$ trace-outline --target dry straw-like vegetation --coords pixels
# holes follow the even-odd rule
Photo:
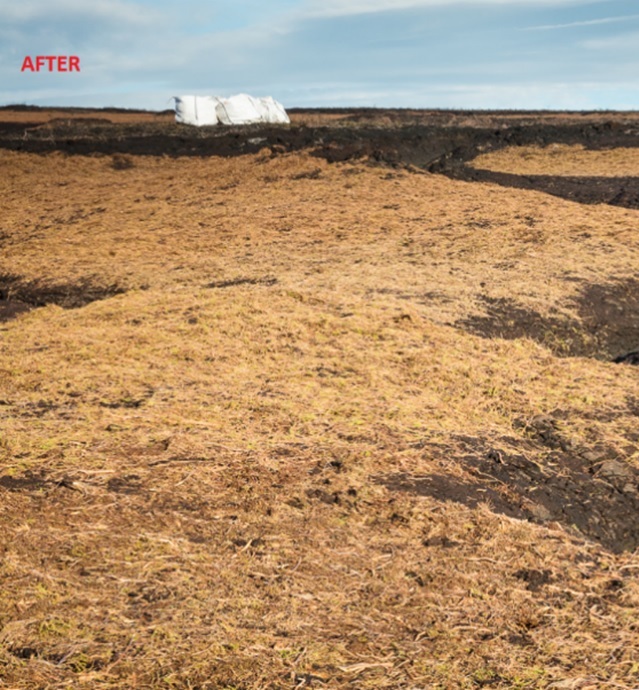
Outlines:
[[[584,285],[613,286],[635,278],[639,250],[636,212],[605,206],[584,207],[547,196],[354,163],[330,165],[306,153],[275,156],[267,151],[233,159],[135,159],[126,164],[112,158],[0,153],[2,279],[10,298],[31,306],[38,294],[46,304],[0,324],[0,687],[17,689],[286,688],[637,688],[639,673],[637,557],[633,551],[589,538],[578,526],[543,512],[532,493],[520,499],[540,518],[535,522],[511,515],[495,500],[514,501],[514,488],[475,471],[468,463],[469,448],[491,448],[497,459],[522,452],[555,482],[571,474],[529,435],[535,419],[552,416],[557,439],[576,452],[605,453],[634,472],[637,467],[637,369],[607,362],[611,355],[595,337],[590,357],[571,357],[570,344],[540,337],[487,338],[465,325],[487,316],[487,305],[514,301],[540,318],[582,323]],[[441,491],[406,491],[406,478],[439,477]],[[451,491],[454,485],[473,489],[475,501]]]
[[[589,150],[581,145],[551,144],[545,147],[526,146],[510,147],[478,156],[472,163],[474,168],[520,175],[547,175],[589,177],[639,177],[639,148],[621,148],[597,150]]]

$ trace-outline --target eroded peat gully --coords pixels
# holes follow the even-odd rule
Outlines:
[[[166,156],[236,156],[270,148],[275,154],[306,149],[330,162],[367,158],[372,163],[421,169],[463,180],[495,183],[503,186],[537,190],[586,204],[604,203],[639,209],[639,179],[635,177],[516,175],[473,168],[467,164],[479,154],[510,146],[547,146],[551,144],[581,145],[589,150],[639,146],[639,121],[615,113],[583,114],[582,123],[577,114],[535,117],[535,113],[426,111],[402,111],[366,109],[350,109],[330,111],[293,110],[301,116],[312,114],[342,114],[336,125],[307,126],[304,119],[289,126],[191,127],[172,123],[167,113],[158,113],[157,120],[124,123],[108,120],[109,113],[127,113],[111,109],[92,112],[94,117],[55,118],[38,122],[36,109],[31,112],[35,119],[24,122],[0,121],[0,148],[35,153],[60,151],[70,155],[117,154]]]

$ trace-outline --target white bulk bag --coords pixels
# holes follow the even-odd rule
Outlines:
[[[290,120],[282,104],[269,96],[258,99],[259,106],[258,106],[261,112],[263,122],[274,123],[290,123]]]
[[[175,97],[175,122],[198,126],[215,125],[218,123],[216,108],[218,102],[217,98],[209,96],[196,96],[189,95],[185,96]]]
[[[239,125],[257,123],[262,121],[261,113],[256,104],[256,99],[244,94],[239,94],[226,99],[221,98],[217,99],[217,117],[220,122],[226,125]]]

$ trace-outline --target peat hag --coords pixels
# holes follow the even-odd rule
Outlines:
[[[191,127],[170,122],[151,121],[126,124],[109,122],[102,111],[96,111],[101,117],[68,119],[62,117],[42,122],[0,122],[0,148],[36,153],[59,151],[72,155],[116,154],[171,156],[236,156],[270,148],[273,155],[305,149],[331,162],[366,158],[374,164],[410,167],[469,181],[489,182],[505,186],[536,190],[583,203],[604,203],[639,209],[639,179],[631,177],[614,178],[531,175],[523,176],[476,169],[466,164],[478,155],[507,146],[546,146],[552,144],[581,145],[590,150],[639,146],[639,124],[612,113],[608,121],[575,122],[575,117],[563,124],[559,113],[555,121],[533,116],[519,120],[504,113],[475,114],[479,126],[450,124],[457,121],[468,122],[472,113],[376,111],[376,117],[388,122],[387,126],[367,124],[372,116],[368,111],[354,109],[339,125],[312,127],[302,125],[225,127]]]

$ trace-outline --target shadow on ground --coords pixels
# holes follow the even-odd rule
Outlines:
[[[469,316],[456,322],[456,326],[468,332],[487,338],[497,337],[506,339],[529,338],[547,347],[555,354],[562,357],[579,356],[608,360],[618,357],[639,346],[639,281],[633,278],[606,284],[585,284],[576,299],[568,306],[575,307],[579,318],[563,315],[557,310],[556,315],[543,315],[513,299],[481,297],[486,314]]]
[[[79,308],[93,302],[124,293],[125,289],[116,285],[104,286],[94,285],[87,281],[80,281],[76,283],[56,284],[51,285],[35,281],[28,281],[18,276],[5,274],[0,276],[0,322],[9,320],[34,308],[55,304],[67,309]]]
[[[419,476],[402,473],[387,475],[377,480],[391,491],[399,491],[462,504],[472,508],[485,503],[495,512],[541,524],[558,523],[568,530],[597,542],[615,553],[635,549],[639,544],[639,472],[623,461],[613,449],[600,445],[587,450],[575,448],[558,432],[558,415],[538,417],[528,422],[519,422],[522,438],[504,437],[493,443],[485,439],[466,436],[452,437],[449,450],[458,447],[458,455],[454,456],[463,471],[463,479],[447,473]],[[442,447],[435,447],[425,452],[437,455]],[[630,455],[638,449],[630,443],[627,450]],[[639,414],[636,402],[629,401],[629,405],[634,405],[635,414]]]

